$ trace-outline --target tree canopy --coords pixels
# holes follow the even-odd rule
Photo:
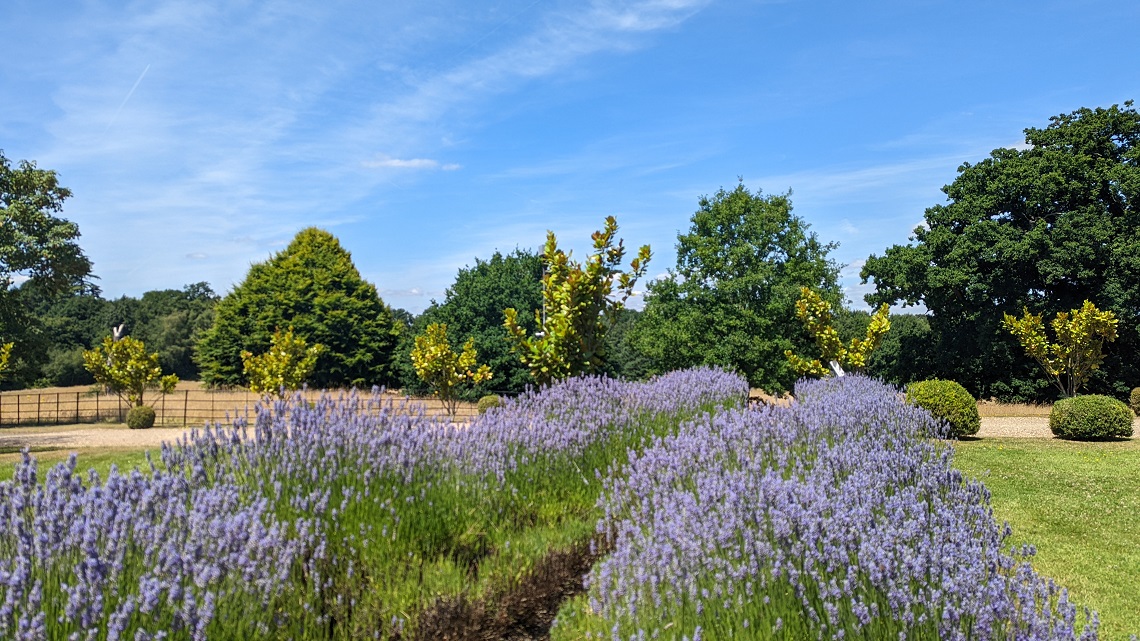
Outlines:
[[[533,382],[526,367],[512,351],[503,324],[503,310],[509,308],[524,310],[540,309],[542,305],[542,281],[543,269],[541,257],[529,250],[517,249],[505,255],[497,251],[487,260],[475,259],[475,264],[459,270],[453,284],[447,289],[442,303],[433,302],[411,325],[411,330],[401,335],[399,355],[402,385],[406,389],[419,392],[429,389],[414,371],[410,356],[415,337],[424,333],[429,324],[445,324],[449,340],[460,345],[469,337],[474,339],[474,346],[480,361],[488,365],[493,374],[492,379],[459,391],[460,397],[471,400],[490,392],[519,393]],[[537,325],[528,313],[519,319],[529,333],[537,331]]]
[[[34,290],[43,297],[53,297],[82,287],[91,276],[91,264],[77,243],[80,234],[77,225],[58,216],[71,192],[60,185],[55,171],[38,169],[33,161],[21,161],[15,168],[0,149],[0,344],[6,341],[16,343],[12,353],[13,368],[17,378],[21,367],[15,361],[28,362],[35,361],[42,350],[43,330],[31,315],[24,293]],[[22,282],[21,288],[14,288],[18,278]]]
[[[863,281],[874,280],[877,292],[867,296],[868,303],[923,303],[929,311],[939,375],[959,381],[976,396],[1024,400],[1044,400],[1050,396],[1050,383],[1022,355],[1021,348],[1000,325],[1006,314],[1020,315],[1024,309],[1045,316],[1080,307],[1085,298],[1117,315],[1125,329],[1090,386],[1095,391],[1121,394],[1140,377],[1140,225],[1140,115],[1128,102],[1107,108],[1083,109],[1051,118],[1048,127],[1025,129],[1026,149],[996,149],[982,162],[960,165],[957,178],[943,189],[949,202],[926,209],[925,224],[914,230],[911,244],[889,247],[882,256],[871,255],[862,271]]]
[[[534,311],[535,322],[542,326],[539,332],[531,335],[518,320],[518,310],[511,308],[504,309],[505,325],[514,349],[539,384],[577,375],[604,372],[607,366],[606,334],[616,322],[637,281],[644,273],[651,256],[650,246],[642,245],[626,272],[620,269],[625,253],[622,239],[615,240],[618,227],[615,217],[608,216],[603,229],[592,233],[593,251],[583,263],[572,260],[570,253],[559,248],[554,232],[549,231],[543,253],[543,309]]]
[[[795,304],[802,286],[819,291],[823,299],[837,306],[841,301],[837,265],[826,256],[837,245],[821,243],[806,221],[792,214],[790,194],[762,195],[759,190],[753,194],[741,182],[731,191],[720,190],[712,197],[701,197],[689,231],[678,236],[676,269],[648,286],[644,309],[630,339],[652,363],[651,374],[704,364],[732,367],[747,377],[751,385],[774,391],[789,389],[798,376],[783,354],[789,349],[803,354],[812,343],[796,317]]]
[[[269,349],[274,330],[292,325],[297,336],[310,344],[318,343],[324,346],[309,381],[319,387],[387,385],[392,381],[391,360],[399,329],[388,306],[381,300],[375,286],[362,279],[349,254],[329,232],[315,228],[308,228],[299,232],[287,247],[265,262],[254,264],[243,281],[217,304],[213,323],[195,347],[202,380],[213,385],[245,385],[241,355],[244,350],[258,355]]]

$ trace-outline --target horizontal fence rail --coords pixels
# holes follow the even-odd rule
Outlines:
[[[117,395],[97,391],[53,392],[18,391],[0,393],[0,427],[58,425],[107,422],[124,423],[130,406]],[[169,394],[148,396],[146,404],[154,408],[156,416],[155,425],[196,427],[215,422],[228,423],[240,416],[252,421],[261,396],[248,391],[210,390],[184,390]],[[409,413],[422,412],[431,416],[445,417],[447,413],[441,401],[435,398],[414,397],[385,392],[380,398]],[[455,421],[468,421],[478,413],[476,403],[458,402]],[[357,392],[362,407],[372,399],[371,392]],[[307,391],[305,397],[314,402],[323,392]],[[330,389],[327,393],[335,397],[345,392]]]

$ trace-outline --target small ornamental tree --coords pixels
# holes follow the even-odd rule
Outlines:
[[[545,268],[543,280],[543,310],[535,310],[535,319],[541,330],[531,337],[518,321],[518,312],[513,308],[504,309],[506,327],[516,352],[539,385],[584,373],[601,372],[606,361],[605,334],[616,321],[638,278],[644,275],[651,253],[649,245],[642,246],[625,273],[619,269],[626,251],[621,240],[614,244],[618,227],[615,217],[608,216],[603,231],[596,231],[592,236],[594,251],[583,264],[571,260],[570,254],[558,248],[555,234],[549,230],[542,257]],[[615,288],[621,298],[614,299]]]
[[[144,392],[148,389],[156,389],[163,394],[171,393],[178,382],[178,377],[174,374],[163,376],[157,353],[147,354],[145,344],[141,341],[128,336],[116,341],[109,336],[104,338],[101,347],[83,352],[84,365],[97,382],[117,394],[131,406],[142,406],[144,402]]]
[[[313,371],[317,360],[324,348],[319,343],[309,346],[303,338],[294,336],[294,328],[290,327],[283,333],[279,328],[274,331],[269,350],[263,354],[255,355],[248,351],[242,351],[241,355],[244,374],[248,381],[251,391],[261,394],[274,394],[280,396],[299,389]]]
[[[477,384],[492,378],[492,373],[487,365],[476,366],[477,356],[474,345],[474,338],[468,338],[459,354],[454,353],[447,337],[447,325],[440,323],[434,323],[427,326],[425,334],[415,337],[415,345],[411,353],[412,362],[418,377],[433,389],[434,394],[441,400],[450,417],[455,417],[458,399],[456,393],[458,386],[465,384]]]
[[[866,366],[869,355],[880,343],[883,337],[890,330],[889,306],[883,303],[872,316],[864,338],[854,338],[845,346],[834,327],[830,304],[822,299],[816,292],[807,287],[801,287],[801,298],[796,303],[796,315],[812,336],[821,351],[821,358],[809,360],[799,357],[790,350],[785,350],[785,355],[794,369],[802,375],[827,376],[831,371],[825,363],[836,361],[845,369],[860,371]]]
[[[1104,359],[1103,344],[1117,339],[1117,319],[1111,311],[1100,311],[1090,300],[1085,300],[1081,308],[1059,313],[1051,323],[1058,342],[1049,344],[1041,315],[1031,314],[1026,309],[1021,319],[1006,313],[1001,326],[1010,331],[1018,340],[1030,356],[1038,362],[1064,396],[1073,397],[1090,378],[1092,372],[1098,370]]]
[[[5,343],[0,345],[0,378],[1,380],[8,367],[11,351],[13,347],[14,343]]]

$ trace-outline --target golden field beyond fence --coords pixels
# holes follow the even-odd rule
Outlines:
[[[0,392],[0,427],[73,424],[106,422],[123,423],[130,407],[115,394],[106,394],[90,387],[72,387]],[[197,427],[213,422],[228,422],[239,416],[252,420],[260,396],[246,390],[207,390],[195,382],[182,382],[173,393],[164,396],[151,391],[146,397],[147,404],[155,408],[156,425]],[[407,397],[397,393],[386,392],[381,397],[385,405],[390,401],[397,410],[410,413],[422,410],[428,415],[447,416],[441,401],[434,398]],[[456,421],[467,421],[477,414],[475,403],[460,403],[457,408]],[[371,392],[362,392],[357,396],[362,407],[371,400]],[[321,396],[321,391],[307,391],[304,396],[311,401]],[[329,394],[336,396],[349,393],[332,389]]]

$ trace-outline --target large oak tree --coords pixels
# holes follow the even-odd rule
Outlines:
[[[1049,385],[1000,322],[1006,312],[1020,317],[1024,309],[1051,318],[1058,312],[1080,307],[1086,299],[1117,314],[1121,329],[1119,340],[1110,347],[1104,368],[1089,386],[1095,391],[1120,394],[1140,382],[1140,333],[1136,332],[1140,318],[1140,116],[1128,101],[1122,106],[1080,110],[1053,117],[1048,127],[1025,129],[1026,149],[999,148],[977,164],[963,163],[954,182],[943,188],[949,202],[926,209],[925,224],[915,230],[912,244],[891,246],[882,256],[871,255],[862,272],[863,280],[874,280],[877,292],[867,296],[868,303],[922,303],[928,308],[939,374],[958,380],[977,396],[1039,401],[1051,397]]]
[[[650,374],[704,364],[731,367],[747,377],[751,385],[777,391],[790,388],[797,378],[783,353],[787,348],[804,352],[813,345],[795,314],[795,303],[803,286],[814,288],[836,307],[841,302],[837,265],[826,256],[836,245],[821,242],[805,221],[794,214],[788,194],[766,195],[751,192],[741,183],[731,191],[720,190],[712,197],[702,197],[688,233],[678,235],[676,269],[649,285],[644,309],[632,331],[631,340],[652,364]]]
[[[15,168],[0,150],[0,344],[15,342],[12,352],[12,377],[18,381],[22,378],[21,370],[37,365],[42,360],[44,332],[31,314],[24,294],[34,291],[40,297],[54,297],[87,285],[92,265],[77,243],[80,233],[76,224],[58,216],[71,192],[60,185],[55,171],[38,169],[34,162],[21,161]],[[22,280],[21,288],[12,286]]]
[[[415,373],[410,356],[415,337],[424,333],[430,323],[446,324],[448,337],[452,344],[460,345],[469,337],[473,338],[479,362],[489,366],[494,376],[490,380],[461,391],[461,397],[470,400],[491,392],[518,393],[534,382],[527,368],[512,350],[503,323],[503,310],[509,308],[527,310],[519,318],[531,334],[537,330],[532,311],[542,307],[542,286],[543,266],[541,256],[529,250],[518,249],[506,255],[496,251],[489,260],[475,259],[475,264],[460,269],[453,284],[447,289],[443,302],[434,302],[412,323],[411,330],[402,335],[398,355],[402,384],[407,391],[426,392],[430,390]]]

